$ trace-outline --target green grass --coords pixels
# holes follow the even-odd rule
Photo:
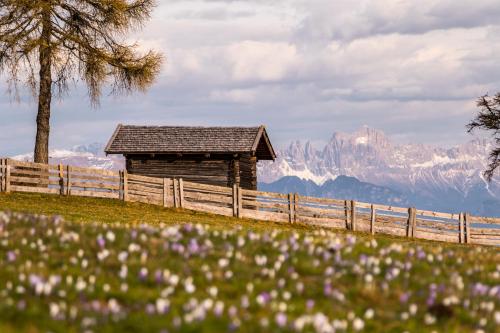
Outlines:
[[[281,228],[289,230],[298,228],[303,230],[304,226],[296,226],[292,228],[287,225],[269,222],[263,222],[245,219],[237,219],[192,211],[176,209],[138,203],[126,203],[118,200],[93,198],[73,197],[66,197],[38,194],[31,194],[14,193],[10,194],[0,194],[0,210],[8,210],[16,212],[25,212],[50,216],[55,215],[63,216],[67,220],[84,223],[92,222],[105,223],[140,224],[144,223],[155,225],[162,223],[200,223],[209,224],[215,227],[224,228],[231,226],[237,226],[268,229]]]
[[[307,332],[328,331],[335,326],[336,332],[366,331],[371,332],[469,332],[473,331],[496,332],[500,321],[500,251],[496,248],[439,243],[384,236],[373,236],[303,226],[233,219],[206,214],[110,200],[23,194],[1,194],[0,210],[63,217],[65,221],[16,213],[0,214],[0,332],[175,332],[223,332],[230,331],[253,332]],[[169,303],[168,309],[159,314],[162,303]]]

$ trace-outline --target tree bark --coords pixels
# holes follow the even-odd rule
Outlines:
[[[40,67],[39,78],[40,79],[38,108],[37,119],[36,118],[37,128],[36,139],[34,153],[34,161],[37,163],[41,163],[48,164],[49,160],[49,143],[50,121],[52,90],[52,78],[51,71],[52,67],[51,40],[51,32],[52,26],[50,14],[50,11],[43,14],[42,41],[39,52],[39,63]]]

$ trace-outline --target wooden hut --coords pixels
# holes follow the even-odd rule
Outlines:
[[[257,162],[261,160],[275,160],[276,156],[264,126],[256,127],[182,127],[160,126],[130,126],[119,124],[105,149],[106,154],[123,154],[126,159],[126,169],[129,173],[154,177],[169,178],[182,178],[187,181],[223,186],[230,186],[236,184],[245,189],[257,190]]]

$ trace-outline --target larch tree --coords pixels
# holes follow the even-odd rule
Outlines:
[[[496,170],[500,168],[500,93],[499,93],[492,97],[485,95],[478,99],[477,105],[480,110],[476,116],[467,126],[468,132],[470,133],[477,129],[491,132],[494,144],[489,156],[489,162],[487,170],[484,173],[485,178],[489,181],[493,179]]]
[[[61,97],[67,92],[70,83],[84,82],[88,89],[88,94],[93,107],[98,106],[104,85],[110,84],[114,94],[144,91],[152,85],[160,70],[163,56],[155,51],[139,52],[138,45],[126,42],[126,35],[143,24],[150,16],[155,4],[155,0],[0,0],[0,73],[6,74],[10,92],[18,95],[19,84],[27,84],[38,100],[37,127],[34,155],[35,162],[48,163],[48,152],[50,125],[51,103],[53,95]]]

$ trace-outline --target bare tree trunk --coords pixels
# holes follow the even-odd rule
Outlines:
[[[39,57],[40,70],[39,74],[40,78],[39,96],[39,100],[37,118],[37,129],[34,153],[34,161],[37,163],[41,163],[48,164],[49,160],[49,143],[50,119],[52,92],[52,77],[51,72],[52,66],[50,37],[51,35],[51,23],[50,10],[44,14],[42,36],[42,45],[40,46]]]

